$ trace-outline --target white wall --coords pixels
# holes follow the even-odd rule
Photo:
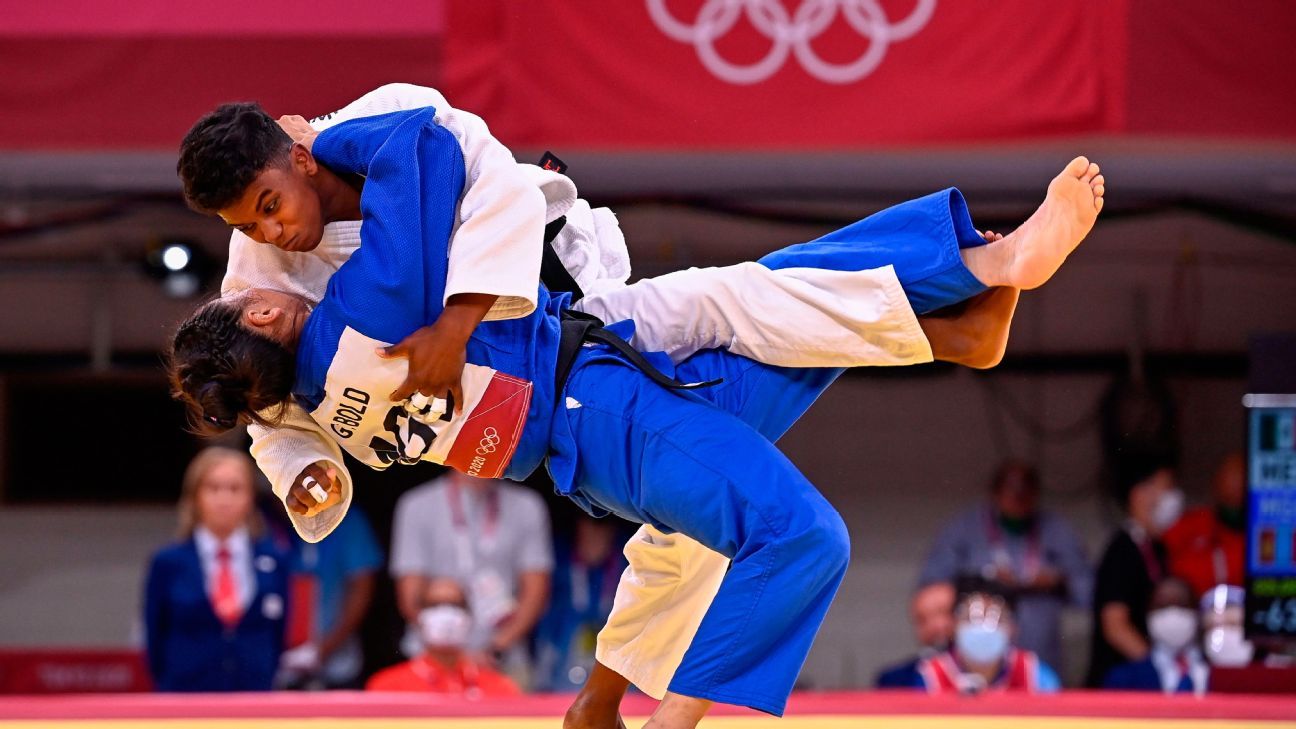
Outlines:
[[[131,644],[140,613],[144,570],[151,552],[171,538],[176,526],[175,510],[168,507],[60,508],[0,507],[0,646],[68,646],[91,647],[123,646]]]

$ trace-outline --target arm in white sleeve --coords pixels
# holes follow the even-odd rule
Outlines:
[[[470,113],[449,108],[437,114],[438,121],[457,138],[463,151],[467,175],[464,193],[459,204],[459,224],[451,239],[445,299],[460,293],[494,294],[499,298],[485,318],[491,320],[518,318],[528,315],[535,309],[540,273],[546,212],[545,196],[516,162],[509,150],[494,138],[483,120]]]
[[[465,187],[459,206],[458,224],[451,240],[445,300],[460,293],[492,294],[499,297],[485,320],[522,318],[535,310],[547,203],[536,183],[515,160],[511,152],[492,135],[485,121],[475,114],[456,109],[435,89],[398,82],[382,86],[334,113],[312,120],[312,126],[320,130],[357,118],[431,106],[436,109],[435,120],[456,138],[463,152],[466,171]]]
[[[308,465],[315,464],[334,468],[341,490],[342,502],[311,516],[303,516],[289,510],[288,515],[299,536],[307,542],[318,542],[330,533],[345,517],[352,499],[352,484],[339,447],[319,429],[312,418],[296,404],[289,404],[282,419],[276,427],[271,428],[254,424],[248,427],[253,440],[250,451],[258,466],[270,482],[275,495],[283,502],[297,478]]]

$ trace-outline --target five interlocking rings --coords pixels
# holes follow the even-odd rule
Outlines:
[[[476,451],[477,455],[487,455],[496,451],[497,447],[502,441],[496,429],[492,427],[486,427],[483,432],[483,436]]]
[[[732,84],[749,85],[767,80],[784,65],[789,54],[793,55],[810,75],[826,83],[847,84],[859,81],[874,71],[885,57],[889,44],[910,38],[924,27],[934,13],[937,0],[918,0],[910,14],[900,22],[890,23],[879,0],[805,0],[790,14],[780,0],[706,0],[692,24],[681,22],[666,7],[666,0],[646,0],[650,17],[662,32],[676,41],[692,44],[704,66],[716,76]],[[868,48],[855,60],[848,63],[831,63],[818,56],[810,43],[836,21],[839,11],[854,32],[869,40]],[[770,40],[772,45],[764,58],[746,65],[736,64],[722,57],[716,49],[716,41],[731,31],[744,13],[757,31]]]

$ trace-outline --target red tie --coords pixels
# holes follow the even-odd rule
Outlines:
[[[231,565],[231,555],[226,547],[221,547],[217,553],[218,566],[214,591],[212,596],[213,608],[218,618],[228,627],[233,627],[241,619],[242,608],[238,597]]]

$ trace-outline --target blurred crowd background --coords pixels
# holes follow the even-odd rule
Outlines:
[[[0,691],[361,689],[434,691],[477,696],[576,689],[585,679],[634,525],[589,518],[555,496],[541,473],[528,485],[471,480],[421,465],[378,474],[352,463],[357,503],[336,533],[314,546],[298,540],[248,457],[243,434],[215,444],[190,436],[164,381],[159,356],[175,323],[215,290],[225,263],[228,228],[184,209],[174,171],[177,142],[196,117],[225,100],[259,99],[271,114],[322,115],[389,81],[427,84],[486,120],[522,162],[556,151],[586,199],[617,211],[638,276],[746,260],[935,189],[958,185],[980,227],[1008,232],[1037,206],[1049,179],[1076,153],[1098,160],[1108,181],[1107,205],[1095,231],[1047,288],[1023,296],[1004,364],[985,373],[939,365],[848,373],[780,444],[841,512],[852,532],[852,567],[801,677],[807,689],[887,687],[966,692],[1097,687],[1195,693],[1294,685],[1283,644],[1247,639],[1243,627],[1248,483],[1246,394],[1295,373],[1289,341],[1296,322],[1296,15],[1291,2],[951,0],[828,2],[394,0],[376,13],[336,0],[263,4],[243,0],[185,10],[154,0],[109,6],[84,0],[0,1],[0,395]]]

